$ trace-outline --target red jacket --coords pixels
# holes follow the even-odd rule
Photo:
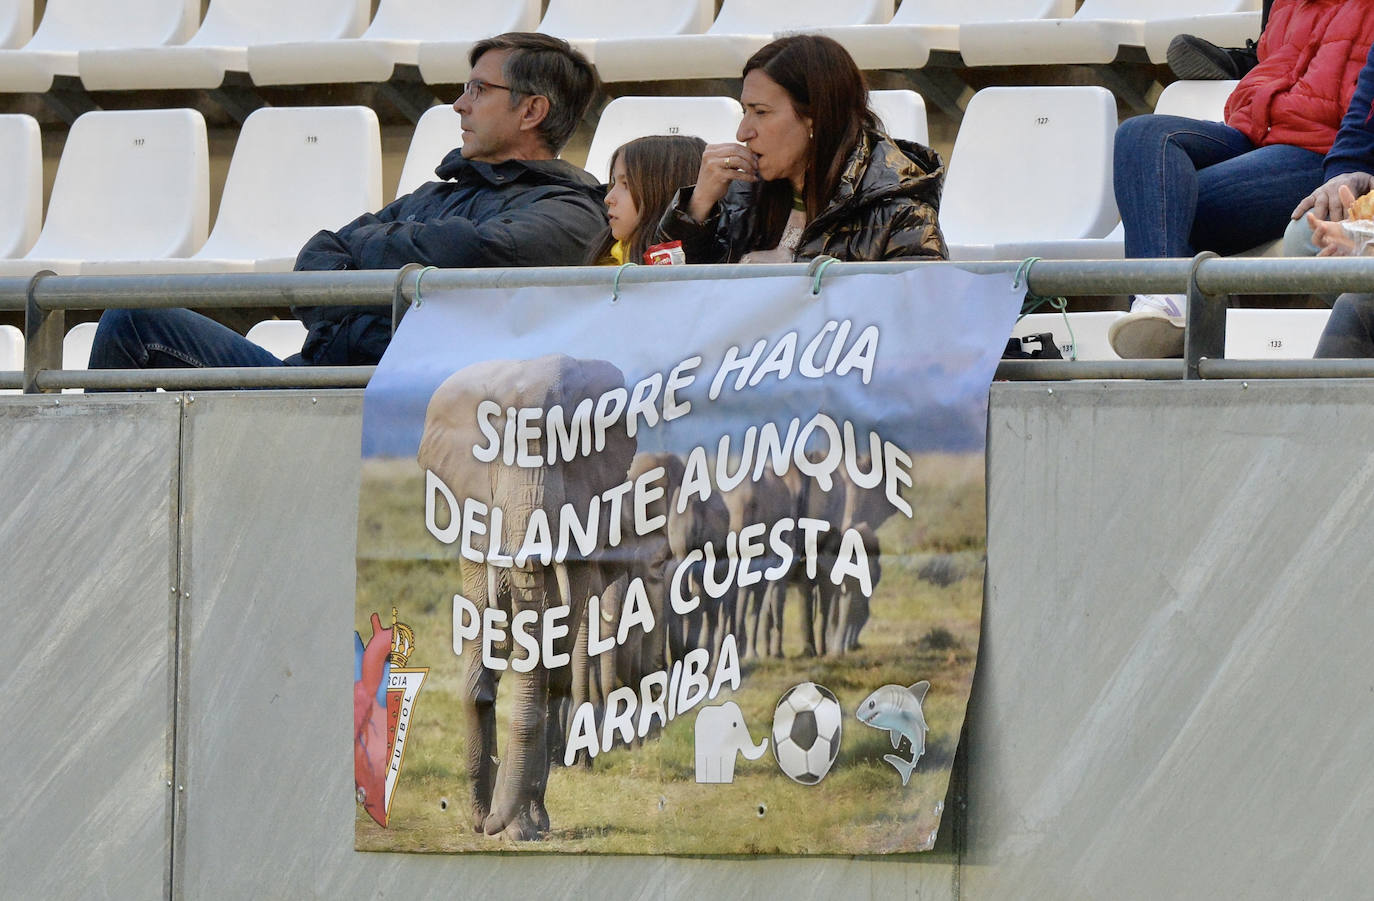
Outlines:
[[[1255,145],[1290,144],[1324,154],[1330,149],[1374,37],[1374,0],[1276,0],[1258,45],[1258,65],[1243,77],[1227,100],[1224,122],[1244,133]]]

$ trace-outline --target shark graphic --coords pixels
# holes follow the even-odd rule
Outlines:
[[[908,687],[894,684],[884,685],[873,692],[862,702],[855,715],[859,721],[872,727],[889,731],[893,749],[898,748],[902,737],[908,739],[913,755],[909,761],[895,754],[884,755],[884,759],[896,768],[900,775],[904,786],[908,784],[911,774],[925,750],[925,739],[928,729],[921,705],[930,686],[928,681],[922,680]]]

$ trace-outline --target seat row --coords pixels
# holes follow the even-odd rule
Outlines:
[[[216,89],[230,73],[244,73],[257,85],[386,82],[400,66],[414,66],[427,84],[454,84],[468,78],[468,52],[475,40],[508,30],[537,30],[567,38],[585,52],[608,82],[736,77],[747,57],[778,34],[798,30],[824,32],[844,44],[863,69],[926,67],[932,52],[959,53],[967,66],[1114,62],[1122,52],[1141,51],[1160,64],[1169,40],[1177,33],[1199,34],[1223,45],[1238,46],[1259,33],[1259,0],[1085,0],[1075,13],[1073,0],[904,0],[894,13],[894,0],[723,0],[716,16],[714,0],[662,0],[649,8],[635,0],[550,0],[541,18],[541,0],[381,0],[369,23],[370,0],[210,0],[203,22],[199,20],[200,0],[48,0],[42,21],[33,29],[33,0],[0,0],[0,79],[0,92],[47,92],[57,76],[79,78],[86,90]]]
[[[38,123],[26,115],[0,116],[0,154],[14,163],[0,171],[0,275],[25,276],[46,268],[61,274],[288,271],[300,246],[320,228],[336,228],[383,204],[378,117],[367,107],[260,108],[246,119],[232,154],[213,231],[208,228],[209,184],[205,122],[196,110],[100,111],[84,114],[73,124],[59,161],[45,220],[40,224],[42,157]],[[1112,149],[1117,120],[1114,95],[1099,86],[986,88],[971,98],[948,163],[940,220],[954,259],[1121,258],[1122,245],[1111,179]],[[604,109],[589,147],[586,168],[605,182],[612,151],[626,141],[645,134],[692,134],[711,142],[732,139],[742,111],[729,97],[621,97]],[[462,143],[459,123],[452,107],[434,106],[423,115],[413,134],[398,182],[397,197],[430,180],[443,156]],[[1159,111],[1219,120],[1230,82],[1175,82],[1160,96]],[[894,136],[926,142],[926,107],[912,91],[875,91],[872,103]]]

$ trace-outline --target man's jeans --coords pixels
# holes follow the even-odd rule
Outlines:
[[[283,361],[231,329],[204,316],[185,309],[113,309],[102,314],[93,342],[89,364],[90,369],[121,369],[279,366],[303,364],[298,354]]]
[[[1239,253],[1282,236],[1295,206],[1323,182],[1323,155],[1291,145],[1270,145],[1257,148],[1240,131],[1220,123],[1163,115],[1142,115],[1125,120],[1116,132],[1114,158],[1114,188],[1125,231],[1126,258],[1188,257],[1206,249],[1222,254]]]
[[[1314,353],[1314,358],[1374,358],[1374,294],[1344,294],[1337,299]]]

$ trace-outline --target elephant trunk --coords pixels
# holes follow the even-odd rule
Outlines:
[[[751,761],[756,760],[763,755],[767,747],[767,740],[765,739],[757,744],[745,744],[740,748],[740,752],[746,759]],[[751,743],[753,738],[750,738]]]

